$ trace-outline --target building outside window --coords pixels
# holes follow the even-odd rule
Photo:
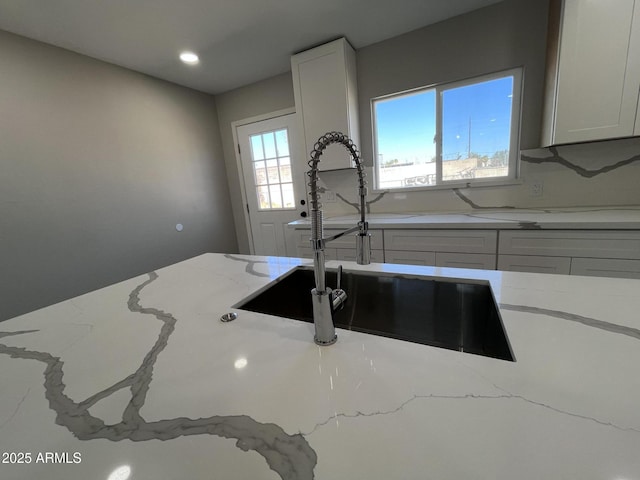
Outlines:
[[[456,82],[437,85],[372,99],[375,158],[375,187],[379,190],[427,188],[473,184],[495,184],[515,179],[517,174],[518,145],[522,80],[522,69],[515,69]]]

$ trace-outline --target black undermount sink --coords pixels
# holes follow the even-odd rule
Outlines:
[[[334,322],[336,327],[486,356],[515,362],[489,282],[481,280],[467,280],[413,276],[372,272],[357,272],[343,271],[341,288],[346,291],[348,297],[344,307],[334,314]],[[299,320],[313,323],[312,307],[310,290],[315,287],[313,269],[298,267],[257,293],[238,303],[234,307],[246,310]],[[326,276],[328,286],[336,286],[336,271],[328,270]]]

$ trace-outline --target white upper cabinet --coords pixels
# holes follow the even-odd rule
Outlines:
[[[355,52],[346,39],[342,38],[292,56],[291,61],[296,111],[304,137],[305,152],[303,158],[308,160],[315,143],[319,137],[330,131],[339,131],[349,136],[359,147],[357,100],[356,65]],[[331,170],[354,167],[346,149],[338,145],[331,145],[324,151],[319,164],[319,170]]]
[[[640,0],[617,0],[613,1],[591,0],[552,0],[549,27],[549,39],[547,65],[547,85],[543,131],[543,145],[549,145],[626,137],[640,134],[638,122],[638,101],[640,89]]]

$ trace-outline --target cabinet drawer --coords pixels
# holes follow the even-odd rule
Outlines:
[[[577,275],[624,278],[640,279],[640,260],[601,259],[589,258],[573,258],[571,265],[571,275]]]
[[[498,270],[507,271],[558,274],[570,274],[571,270],[571,258],[565,257],[534,256],[504,255],[500,254],[498,258]]]
[[[421,252],[407,251],[385,250],[384,255],[385,263],[414,265],[433,266],[435,265],[435,252]]]
[[[348,248],[355,249],[356,247],[355,232],[346,235],[330,242],[326,245],[332,248]],[[294,235],[294,239],[296,246],[310,248],[311,229],[296,229]],[[383,239],[381,230],[369,230],[371,237],[371,245],[372,249],[383,250]],[[337,234],[345,230],[343,229],[332,229],[324,228],[324,236],[327,237]]]
[[[356,261],[356,249],[350,248],[352,249],[344,248],[336,248],[337,254],[336,259],[339,260],[352,261]],[[378,263],[384,263],[384,252],[381,250],[371,250],[371,262]]]
[[[498,254],[556,256],[594,258],[607,258],[640,259],[640,231],[635,231],[501,231]]]
[[[384,230],[384,241],[385,249],[409,251],[430,251],[460,253],[476,253],[495,254],[497,243],[497,231],[489,230],[475,230],[471,231],[453,230]]]
[[[325,260],[337,260],[356,261],[356,248],[325,248]],[[304,246],[306,247],[297,246],[297,256],[303,258],[313,258],[313,252],[311,247]],[[381,250],[371,250],[371,261],[377,263],[384,263],[384,252]]]
[[[437,252],[435,256],[436,258],[436,266],[441,267],[477,269],[495,270],[496,264],[496,257],[492,254],[477,254],[455,253],[447,253]]]
[[[327,244],[334,248],[346,248],[355,250],[356,246],[356,241],[355,236],[358,234],[354,232],[334,240]],[[382,235],[382,230],[369,230],[371,237],[371,246],[372,250],[383,250]],[[326,238],[344,231],[344,229],[329,229],[325,228],[324,232]],[[307,237],[307,242],[309,241]]]
[[[313,251],[310,246],[298,246],[297,251],[298,257],[303,258],[313,258]],[[325,260],[337,260],[337,249],[333,248],[325,248]]]

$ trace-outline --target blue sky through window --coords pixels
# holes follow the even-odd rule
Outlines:
[[[510,138],[512,97],[513,89],[513,77],[507,77],[443,91],[443,128],[442,153],[443,161],[469,157],[469,152],[490,157],[497,151],[508,150]]]
[[[382,163],[396,159],[401,163],[414,161],[423,162],[431,161],[435,154],[435,146],[434,142],[436,109],[435,100],[436,90],[429,90],[383,100],[375,103],[378,149],[378,161]]]
[[[442,91],[443,98],[442,153],[444,161],[466,158],[469,152],[491,157],[494,152],[509,149],[513,87],[513,77],[509,76],[501,78]],[[436,147],[434,142],[436,114],[436,88],[382,100],[375,102],[375,110],[377,133],[378,162],[382,164],[397,159],[399,163],[422,163],[431,161],[435,157]]]

